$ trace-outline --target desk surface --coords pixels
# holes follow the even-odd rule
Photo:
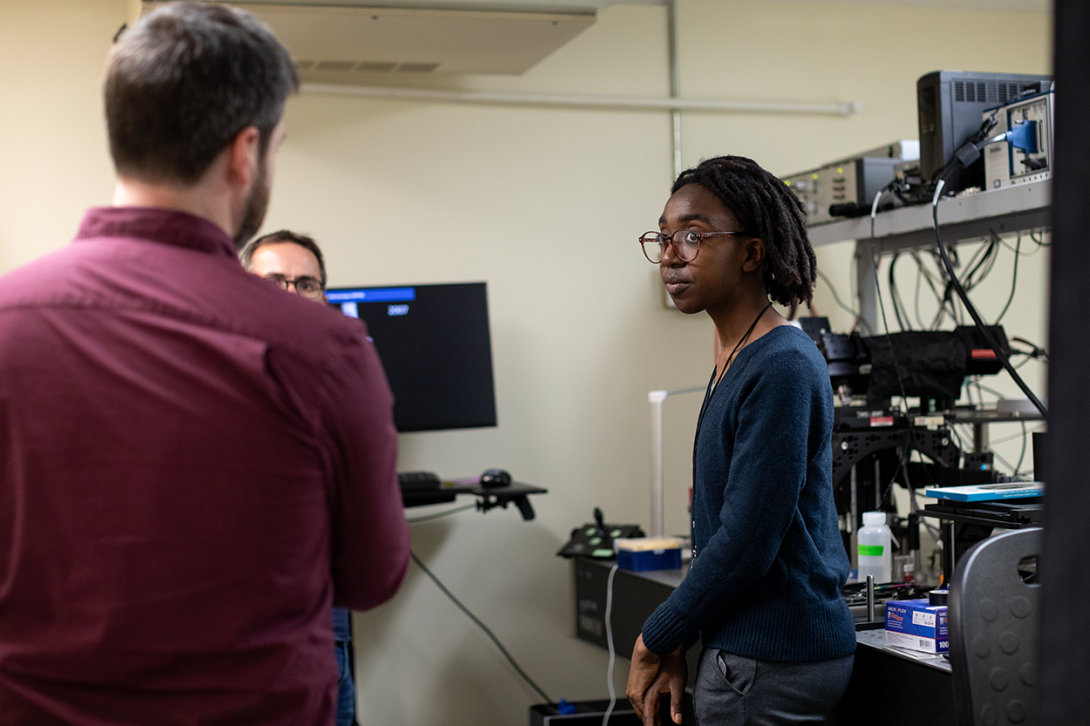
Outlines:
[[[880,722],[887,726],[952,726],[954,714],[953,679],[949,662],[943,657],[915,657],[907,652],[884,645],[884,629],[858,631],[855,667],[847,693],[828,722],[832,726],[866,726]],[[611,620],[613,640],[617,654],[628,656],[646,618],[682,580],[687,568],[637,573],[619,570],[614,578]],[[578,558],[574,559],[576,582],[576,636],[583,640],[606,648],[605,609],[608,576],[613,562]],[[695,676],[699,647],[688,651],[690,682]]]
[[[950,661],[945,656],[922,653],[916,653],[908,650],[887,645],[885,641],[885,631],[880,629],[857,631],[857,645],[884,652],[890,655],[914,662],[924,666],[949,673],[952,672]]]

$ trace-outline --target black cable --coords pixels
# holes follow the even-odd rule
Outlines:
[[[836,290],[829,278],[819,269],[816,270],[817,275],[829,288],[835,302],[841,309],[851,314],[856,321],[859,317],[859,313],[843,303],[838,295]]]
[[[998,325],[1009,308],[1015,295],[1018,269],[1019,256],[1019,252],[1021,241],[1021,234],[1017,236],[1016,246],[1014,252],[1014,257],[1011,290],[1007,301],[1004,307],[996,319],[994,324]]]
[[[921,329],[930,330],[936,330],[941,320],[941,316],[945,314],[945,307],[947,303],[939,293],[935,286],[936,281],[931,272],[926,269],[918,251],[913,251],[912,256],[917,265],[918,275],[917,284],[921,278],[926,281],[928,286],[935,298],[939,308],[930,326],[925,326],[919,313],[918,304],[918,295],[917,293],[916,310],[918,323]]]
[[[938,330],[945,315],[949,314],[952,321],[956,324],[957,319],[956,312],[952,303],[950,286],[947,281],[944,285],[944,290],[941,295],[935,285],[938,281],[924,265],[922,260],[917,253],[913,253],[919,270],[935,298],[939,308],[928,329],[933,330]]]
[[[550,705],[555,705],[555,701],[548,697],[536,683],[526,674],[487,626],[481,621],[463,604],[453,594],[423,563],[414,553],[410,552],[411,558],[422,571],[438,586],[441,591],[479,627],[485,632],[520,676]]]
[[[997,246],[995,233],[989,229],[990,235],[988,243],[979,247],[970,260],[967,266],[968,271],[962,281],[965,290],[969,291],[975,288],[984,279],[994,266],[995,252]],[[980,255],[979,260],[976,258]]]
[[[937,246],[951,283],[966,309],[1003,366],[1013,378],[1015,382],[1047,420],[1047,410],[1043,404],[1028,386],[1010,363],[1003,351],[971,302],[956,275],[944,245],[941,238],[937,212],[939,199],[945,182],[940,179],[932,201],[933,223]]]
[[[917,326],[921,329],[925,329],[922,320],[919,309],[921,284],[923,277],[922,271],[918,269],[917,272],[914,296],[914,311],[916,315]],[[916,258],[915,252],[911,255]],[[917,257],[917,265],[919,265],[919,261]]]
[[[888,483],[878,499],[879,504],[884,503],[889,495],[893,485],[896,482],[898,474],[903,471],[907,481],[908,476],[906,467],[908,458],[908,454],[907,447],[897,447],[898,457],[898,465],[895,469]],[[876,486],[881,484],[876,481]]]
[[[907,398],[902,378],[891,339],[879,282],[879,259],[875,252],[875,219],[880,200],[885,190],[883,190],[878,192],[872,205],[870,225],[871,239],[870,237],[871,253],[874,271],[876,294],[882,316],[883,326],[890,353],[891,359],[898,382],[902,398],[902,404],[907,411]]]
[[[1026,452],[1028,435],[1027,434],[1025,422],[1021,422],[1022,434],[1022,444],[1021,453],[1017,464],[1014,469],[1013,476],[1018,476],[1020,470],[1025,457]]]
[[[961,325],[961,318],[959,309],[954,298],[954,292],[953,284],[947,275],[944,286],[944,298],[947,302],[950,308],[952,320],[956,326]],[[951,268],[957,268],[961,267],[961,263],[958,250],[955,248],[951,248],[948,253],[948,257],[952,259]],[[937,263],[941,269],[946,270],[940,254]]]
[[[989,447],[990,447],[1020,438],[1027,433],[1031,434],[1034,433],[1045,431],[1047,427],[1041,426],[1033,429],[1029,429],[1021,433],[1008,436],[997,439],[989,439]],[[1024,424],[1024,422],[1019,422]]]
[[[1010,340],[1014,342],[1018,342],[1030,346],[1033,350],[1028,354],[1034,358],[1041,358],[1047,363],[1049,359],[1047,351],[1028,340],[1014,335]]]
[[[1035,245],[1034,250],[1018,254],[1026,257],[1033,256],[1040,252],[1042,246],[1038,240],[1034,237],[1032,233],[1029,233],[1030,239],[1034,241]],[[1013,252],[1015,248],[1000,237],[1000,243],[1007,249]],[[1023,232],[1018,232],[1017,240],[1021,239]]]
[[[902,316],[901,309],[904,303],[900,301],[900,295],[896,280],[895,271],[896,264],[900,256],[900,253],[895,253],[891,258],[888,270],[888,280],[890,292],[891,303],[898,326],[901,331],[911,330],[911,324],[907,318],[907,312]]]
[[[476,504],[471,504],[458,507],[438,513],[419,517],[411,519],[407,519],[407,523],[411,524],[428,521],[440,518],[476,508]]]

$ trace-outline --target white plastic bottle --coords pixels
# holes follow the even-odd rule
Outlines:
[[[892,581],[891,564],[891,546],[892,534],[886,523],[886,514],[882,512],[864,512],[863,517],[863,527],[858,531],[857,548],[858,580],[865,583],[867,575],[872,575],[876,584],[887,583]]]

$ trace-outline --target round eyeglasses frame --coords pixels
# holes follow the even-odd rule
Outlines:
[[[683,262],[692,262],[699,252],[701,242],[706,238],[719,237],[748,237],[744,234],[731,232],[698,232],[691,230],[679,230],[672,233],[664,234],[652,231],[644,234],[639,238],[643,252],[648,261],[654,264],[659,264],[665,255],[667,246],[672,244],[676,256]]]
[[[267,281],[276,285],[284,291],[290,291],[290,287],[294,287],[299,296],[309,299],[320,299],[325,290],[320,280],[307,276],[291,279],[276,275],[271,275],[262,278]]]

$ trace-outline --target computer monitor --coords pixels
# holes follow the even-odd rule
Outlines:
[[[486,283],[468,283],[332,288],[327,291],[328,302],[347,315],[364,321],[382,362],[395,398],[394,419],[398,432],[427,431],[497,426]]]
[[[917,84],[920,155],[920,173],[926,181],[950,162],[956,151],[981,128],[984,110],[1016,100],[1025,94],[1047,91],[1053,78],[1046,75],[965,72],[948,70],[931,72],[919,78]],[[984,188],[984,159],[979,159],[967,168],[950,174],[947,180],[946,191],[956,191],[972,187]]]

